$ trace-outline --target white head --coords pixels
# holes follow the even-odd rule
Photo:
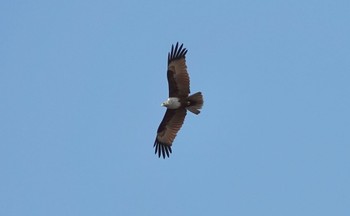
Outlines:
[[[173,97],[171,97],[169,98],[160,105],[163,106],[169,109],[178,109],[181,105],[180,101],[179,103],[179,98]]]
[[[161,104],[161,106],[166,107],[170,106],[169,105],[169,98]]]

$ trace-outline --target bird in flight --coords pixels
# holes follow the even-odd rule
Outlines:
[[[156,155],[158,152],[158,157],[168,157],[172,151],[171,147],[174,140],[183,123],[188,110],[198,116],[203,105],[203,97],[201,92],[190,95],[190,81],[187,69],[185,57],[186,57],[187,49],[183,48],[183,44],[179,45],[178,41],[175,46],[172,45],[170,54],[168,52],[168,64],[167,75],[169,91],[169,98],[160,105],[167,108],[163,119],[158,128],[156,138],[154,144]]]

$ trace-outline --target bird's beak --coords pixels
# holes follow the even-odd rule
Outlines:
[[[161,106],[164,106],[164,103],[162,103]]]

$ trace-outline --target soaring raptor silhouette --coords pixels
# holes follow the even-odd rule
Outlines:
[[[158,127],[157,134],[154,144],[156,154],[160,157],[168,157],[172,151],[171,147],[174,140],[183,123],[188,110],[198,116],[203,105],[203,97],[201,92],[190,95],[190,81],[187,69],[185,57],[188,49],[183,48],[183,44],[176,43],[175,48],[173,44],[170,53],[168,53],[168,64],[167,75],[169,90],[169,98],[164,102],[161,105],[167,108],[167,109],[162,121]]]

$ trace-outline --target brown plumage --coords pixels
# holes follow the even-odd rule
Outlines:
[[[189,96],[190,92],[190,81],[187,69],[185,57],[188,49],[184,48],[182,43],[180,47],[178,43],[174,46],[172,45],[171,51],[168,55],[168,66],[167,75],[169,90],[169,99],[161,105],[167,107],[167,110],[158,128],[156,138],[154,144],[156,154],[160,157],[169,156],[172,151],[171,147],[174,140],[183,123],[188,110],[198,115],[203,105],[203,99],[201,91]]]

